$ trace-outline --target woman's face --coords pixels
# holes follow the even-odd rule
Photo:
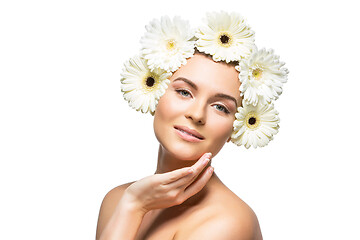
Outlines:
[[[193,57],[187,60],[187,64],[182,66],[174,73],[170,79],[170,83],[166,91],[159,101],[154,116],[154,130],[157,138],[164,150],[180,159],[189,160],[194,160],[199,158],[204,152],[210,152],[215,156],[230,138],[237,108],[241,102],[239,89],[240,85],[238,78],[238,73],[233,66],[222,63],[215,62],[210,58],[200,54],[194,54]]]

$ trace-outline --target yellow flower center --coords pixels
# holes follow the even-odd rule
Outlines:
[[[248,113],[245,119],[246,125],[249,129],[255,129],[259,126],[260,122],[260,121],[255,113],[251,112],[249,113]]]
[[[221,46],[226,47],[230,47],[232,45],[233,39],[231,35],[227,32],[220,32],[218,36],[218,42]]]
[[[263,71],[261,70],[263,69],[257,68],[256,69],[252,71],[252,75],[254,79],[255,78],[257,80],[261,79]]]
[[[173,50],[174,49],[176,45],[176,41],[173,39],[171,39],[167,41],[166,48],[169,50]]]

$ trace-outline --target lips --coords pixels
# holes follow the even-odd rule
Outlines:
[[[205,139],[204,138],[200,133],[193,129],[191,129],[185,126],[181,126],[177,125],[175,126],[174,127],[174,128],[180,131],[197,138],[201,140]]]

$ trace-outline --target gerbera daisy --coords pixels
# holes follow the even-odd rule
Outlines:
[[[279,56],[274,55],[272,48],[268,51],[262,49],[258,51],[254,51],[250,57],[241,61],[238,66],[234,67],[239,71],[239,78],[241,83],[240,90],[241,94],[248,103],[256,105],[260,102],[263,104],[269,103],[277,99],[281,95],[283,83],[287,82],[288,68],[283,67],[285,63],[279,61]]]
[[[149,112],[153,115],[157,104],[160,97],[164,94],[167,87],[170,82],[168,79],[171,75],[171,73],[158,69],[151,71],[146,64],[146,60],[138,56],[136,56],[125,62],[123,71],[121,75],[121,89],[123,93],[124,99],[128,101],[130,106],[138,111],[141,110],[141,112],[145,113]]]
[[[264,104],[266,105],[259,104],[255,106],[248,104],[243,99],[243,107],[239,107],[237,113],[235,114],[236,118],[233,125],[233,132],[231,138],[232,142],[239,146],[244,145],[247,149],[251,146],[257,149],[257,146],[262,147],[266,146],[273,138],[273,136],[278,132],[279,126],[279,121],[278,112],[274,108],[273,104]]]
[[[240,60],[240,59],[248,56],[255,47],[254,40],[254,33],[246,23],[243,17],[236,13],[229,14],[222,11],[221,12],[207,13],[207,17],[205,20],[205,25],[199,28],[195,35],[198,39],[196,42],[196,46],[199,51],[212,55],[215,61],[225,60],[227,62]]]
[[[160,22],[157,18],[150,22],[151,23],[145,27],[147,31],[140,41],[141,45],[142,45],[141,52],[143,56],[147,61],[148,66],[152,71],[156,68],[160,68],[164,70],[173,72],[178,69],[181,65],[186,63],[186,59],[190,57],[194,54],[194,46],[195,44],[194,33],[190,28],[188,21],[183,21],[180,17],[176,16],[172,20],[167,16],[162,16]]]

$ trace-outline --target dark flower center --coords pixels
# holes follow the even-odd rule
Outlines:
[[[230,38],[226,35],[221,35],[220,40],[223,44],[225,44],[229,42]]]
[[[256,122],[256,118],[252,117],[251,116],[248,120],[248,122],[250,125],[254,125]]]
[[[155,82],[154,78],[150,77],[149,76],[146,80],[146,84],[148,87],[152,87],[153,86]]]

